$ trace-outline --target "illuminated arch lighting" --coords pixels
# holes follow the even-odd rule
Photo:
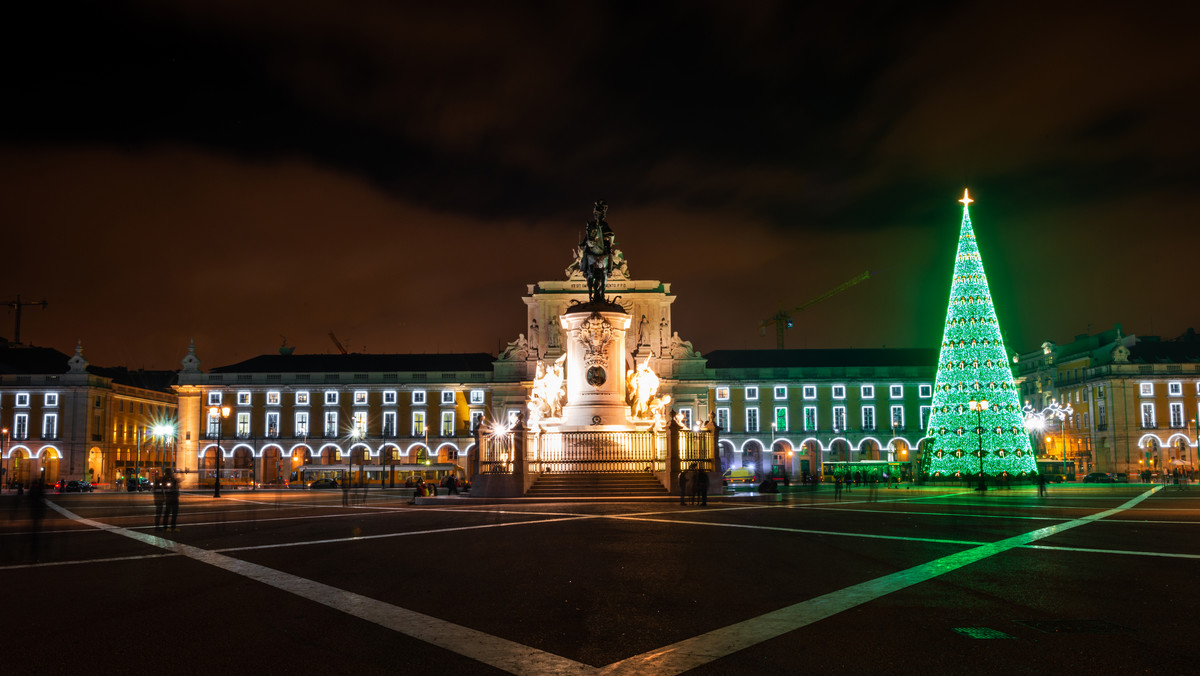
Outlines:
[[[55,453],[55,459],[62,460],[62,453],[55,446],[50,445],[44,446],[38,450],[37,454],[32,456],[32,458],[41,459],[45,454],[48,451]]]
[[[209,444],[206,446],[204,446],[199,449],[197,456],[198,459],[203,460],[209,450],[215,447],[221,453],[223,457],[229,457],[225,452],[223,448],[216,444]]]
[[[721,439],[718,443],[718,447],[724,447],[728,448],[732,452],[737,452],[738,449],[736,447],[732,442],[727,439]]]
[[[238,449],[243,448],[247,449],[249,452],[251,457],[257,457],[254,451],[254,448],[249,444],[242,442],[243,443],[238,443],[231,448],[229,452],[229,457],[233,457],[233,455]]]
[[[293,445],[290,449],[285,450],[284,457],[293,457],[298,449],[307,449],[311,455],[313,451],[312,447],[307,444],[303,443]]]
[[[265,453],[268,449],[275,448],[279,449],[280,453],[283,454],[284,450],[280,444],[275,443],[271,443],[264,446],[261,450],[262,453]]]
[[[796,447],[793,443],[790,438],[786,437],[777,437],[774,441],[772,447],[773,448],[774,444],[782,443],[786,443],[793,451]]]
[[[867,441],[873,442],[881,449],[886,448],[878,438],[872,436],[868,436],[860,440],[859,446],[854,450],[861,450],[864,443],[869,442]]]
[[[414,442],[404,451],[403,455],[408,456],[413,455],[413,450],[423,448],[424,448],[428,454],[430,451],[429,447],[425,444],[420,442]]]
[[[1160,447],[1160,448],[1164,446],[1160,438],[1156,435],[1152,433],[1147,433],[1139,439],[1137,444],[1139,448],[1145,448],[1145,442],[1150,439],[1153,439]]]
[[[464,451],[464,453],[468,453],[474,452],[476,448],[476,444],[472,443],[468,445]]]
[[[759,440],[755,438],[751,438],[745,440],[742,444],[740,452],[746,452],[747,446],[751,443],[757,443],[760,448],[766,448],[766,445]]]
[[[1167,443],[1163,445],[1174,448],[1174,442],[1176,438],[1183,439],[1186,446],[1191,446],[1193,445],[1189,439],[1185,435],[1181,433],[1175,433],[1169,437]]]

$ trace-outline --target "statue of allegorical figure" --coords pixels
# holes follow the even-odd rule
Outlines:
[[[563,354],[547,368],[544,362],[539,360],[536,367],[535,377],[527,404],[530,415],[530,425],[538,423],[542,419],[561,416],[565,389],[564,363],[567,357]]]

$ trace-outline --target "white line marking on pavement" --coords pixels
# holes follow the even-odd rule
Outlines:
[[[1072,552],[1109,554],[1174,558],[1200,559],[1200,554],[1193,554],[1162,552],[1150,552],[1127,550],[1117,550],[1089,548],[1043,545],[1026,545],[1025,548],[1029,549],[1050,550]]]
[[[420,613],[284,572],[167,539],[80,517],[48,500],[48,505],[68,518],[170,551],[262,583],[323,605],[514,674],[595,674],[595,667]]]
[[[161,554],[137,555],[130,556],[77,560],[73,560],[0,566],[0,570],[20,569],[83,564],[103,563],[173,557],[179,555],[174,553],[163,553]]]
[[[899,590],[924,582],[952,571],[1009,550],[1115,514],[1134,506],[1154,493],[1155,488],[1117,507],[1061,524],[1057,524],[953,554],[901,571],[855,585],[658,649],[622,660],[601,669],[602,674],[677,674],[693,669]]]

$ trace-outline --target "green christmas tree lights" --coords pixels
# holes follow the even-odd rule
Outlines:
[[[964,191],[962,221],[930,416],[926,433],[929,440],[922,455],[922,472],[931,478],[978,477],[981,470],[985,476],[1018,476],[1036,473],[1036,463],[1028,435],[1024,428],[1019,393],[1015,387],[969,213],[970,196]],[[978,413],[972,407],[984,401],[988,408]]]

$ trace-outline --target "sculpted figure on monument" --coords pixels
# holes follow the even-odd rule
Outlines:
[[[689,341],[683,341],[679,336],[678,332],[674,332],[671,338],[669,353],[672,358],[694,358],[699,356],[694,350],[692,343]]]
[[[540,330],[536,317],[531,322],[529,329],[530,331],[528,342],[534,357],[536,358],[541,356],[538,349],[538,345]]]
[[[595,204],[593,212],[593,220],[588,222],[584,240],[579,243],[579,266],[587,282],[590,303],[603,303],[607,279],[611,273],[613,265],[613,246],[614,236],[605,219],[608,207],[604,200],[598,200]]]
[[[539,360],[536,369],[536,374],[527,406],[530,413],[530,423],[535,423],[544,418],[559,417],[562,413],[562,401],[565,395],[564,374],[564,363],[566,358],[565,354],[559,357],[547,370],[545,363]]]
[[[505,350],[499,355],[498,360],[503,361],[507,361],[524,360],[528,358],[530,353],[529,344],[523,333],[519,335],[517,340],[508,343]]]

